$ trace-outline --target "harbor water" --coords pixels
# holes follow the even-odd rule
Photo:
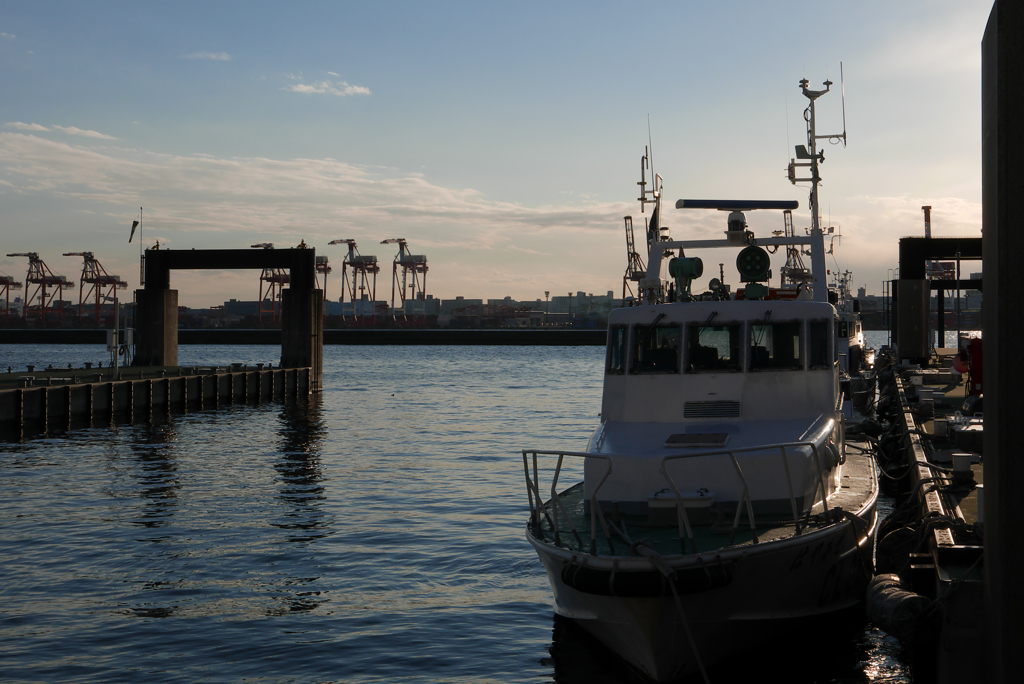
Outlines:
[[[0,442],[0,680],[7,682],[641,682],[641,678],[575,625],[553,615],[550,585],[524,533],[528,509],[520,449],[525,447],[580,450],[599,419],[604,349],[595,347],[328,347],[324,349],[324,393],[307,403],[246,405],[174,415],[148,422],[22,436]],[[744,651],[743,662],[711,670],[711,681],[910,682],[907,656],[895,640],[866,624],[859,615],[789,637],[782,646]],[[0,367],[83,365],[109,359],[102,346],[0,345]],[[277,362],[279,347],[182,346],[181,364]]]

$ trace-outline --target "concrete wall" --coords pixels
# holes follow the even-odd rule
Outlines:
[[[122,416],[148,415],[218,407],[222,404],[247,403],[305,397],[311,392],[311,368],[278,369],[246,370],[171,377],[140,378],[95,382],[37,386],[0,390],[0,424],[8,429],[36,425],[47,429],[83,421],[90,422]]]

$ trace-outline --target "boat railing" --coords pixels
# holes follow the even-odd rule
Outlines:
[[[590,494],[590,555],[597,555],[597,524],[598,520],[606,542],[614,554],[614,547],[605,518],[597,499],[598,492],[612,471],[612,457],[607,455],[578,452],[523,449],[522,453],[530,507],[532,527],[539,531],[542,516],[551,525],[557,546],[561,544],[560,519],[559,511],[564,518],[580,549],[583,550],[583,541],[557,490],[558,483],[565,457],[598,460],[606,462],[606,469],[599,482]],[[551,499],[550,514],[545,506],[540,493],[538,455],[557,456],[557,461],[550,488]]]
[[[799,535],[809,526],[813,508],[820,502],[825,522],[831,522],[834,517],[827,504],[827,488],[818,445],[815,441],[794,441],[732,449],[719,449],[669,455],[662,458],[659,472],[666,480],[675,498],[681,552],[685,554],[688,540],[692,553],[699,553],[681,490],[666,465],[673,461],[728,455],[742,488],[742,493],[732,522],[730,544],[734,543],[739,530],[742,513],[746,511],[753,544],[759,543],[756,521],[748,483],[736,455],[745,453],[778,451],[785,475],[795,533]],[[614,542],[597,496],[610,475],[616,455],[552,450],[531,450],[523,449],[522,453],[530,510],[531,523],[534,530],[539,530],[543,519],[550,526],[556,545],[562,545],[562,532],[567,529],[573,535],[580,551],[585,550],[584,541],[558,490],[558,483],[566,457],[604,461],[605,469],[598,482],[587,497],[590,505],[589,553],[597,556],[597,541],[598,525],[609,548],[614,555]],[[810,500],[801,511],[797,504],[789,463],[789,449],[810,449],[817,475]],[[550,505],[546,506],[541,494],[539,456],[551,456],[557,459],[550,486]]]
[[[785,473],[795,532],[798,536],[810,524],[811,511],[820,500],[826,521],[831,523],[832,515],[827,506],[827,488],[817,443],[810,441],[795,441],[765,445],[759,445],[735,449],[722,449],[669,455],[662,458],[659,472],[666,480],[675,497],[681,552],[686,553],[686,541],[689,540],[691,552],[699,554],[682,495],[678,486],[666,467],[669,462],[716,456],[728,455],[742,487],[742,494],[737,506],[731,529],[731,543],[735,542],[736,535],[740,528],[741,512],[746,511],[753,544],[759,543],[752,500],[749,493],[749,486],[735,455],[745,453],[779,451]],[[794,493],[787,449],[810,448],[814,461],[817,476],[810,502],[805,508],[802,521]]]

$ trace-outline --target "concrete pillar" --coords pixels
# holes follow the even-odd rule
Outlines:
[[[907,359],[915,363],[926,363],[930,356],[930,332],[928,323],[930,290],[927,280],[915,280],[901,279],[896,281],[896,289],[894,318],[895,330],[893,337],[898,347],[899,361]]]
[[[290,287],[282,291],[282,314],[281,335],[282,345],[281,368],[296,368],[311,367],[309,392],[320,392],[322,388],[323,330],[323,291],[315,288],[296,288],[293,283]]]
[[[978,680],[1001,684],[1020,680],[1019,649],[1024,642],[1024,586],[1018,573],[1024,566],[1024,545],[1021,541],[1024,517],[1020,493],[1024,484],[1024,460],[1020,440],[1020,424],[1024,411],[1024,396],[1019,387],[1024,339],[1024,318],[1021,314],[1020,261],[1024,252],[1024,232],[1020,227],[1020,205],[1024,190],[1024,125],[1021,120],[1024,102],[1024,3],[996,0],[982,41],[982,142],[984,303],[983,322],[985,410],[984,441],[985,607],[988,651],[985,671]]]
[[[140,366],[176,366],[178,362],[178,294],[176,290],[161,288],[136,290],[135,339],[135,357],[133,365]]]

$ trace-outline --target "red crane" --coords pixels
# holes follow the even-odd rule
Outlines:
[[[329,312],[327,294],[327,276],[332,272],[332,268],[329,264],[329,260],[327,256],[315,256],[315,273],[324,275],[323,284],[323,289],[325,313]]]
[[[17,281],[12,277],[7,275],[0,275],[0,292],[6,299],[5,312],[5,322],[9,324],[10,304],[10,290],[13,289],[18,290],[22,288],[23,284]]]
[[[266,313],[270,314],[270,319],[273,324],[279,322],[281,292],[290,281],[290,274],[287,269],[273,268],[264,268],[260,277],[260,293],[258,303],[258,321],[262,322],[262,315]],[[253,248],[274,249],[274,243],[259,243],[250,246]]]
[[[45,321],[46,314],[56,312],[58,316],[58,322],[62,324],[62,308],[61,301],[64,287],[72,288],[75,282],[67,280],[63,275],[55,275],[34,251],[29,253],[15,253],[7,254],[8,257],[24,256],[29,258],[29,265],[26,281],[27,286],[23,310],[23,316],[27,322],[31,304],[38,294],[39,300],[38,311],[40,320]]]
[[[372,324],[376,312],[373,309],[375,298],[376,276],[379,270],[376,256],[364,255],[359,254],[354,239],[338,239],[327,243],[331,245],[344,244],[348,245],[348,252],[342,262],[342,275],[343,283],[341,300],[343,305],[347,292],[350,300],[353,304],[353,316],[356,321],[360,321],[368,308],[369,312],[369,320]],[[368,300],[369,304],[357,305],[356,292],[358,288],[358,301],[364,302]]]
[[[112,300],[116,298],[115,290],[127,288],[127,281],[121,280],[120,276],[108,274],[92,252],[73,252],[63,254],[63,256],[83,256],[83,268],[79,287],[80,291],[78,321],[82,321],[84,304],[90,300],[94,301],[94,316],[97,327],[101,327],[101,306],[105,296]]]
[[[425,282],[428,269],[426,256],[409,254],[407,241],[403,238],[385,239],[380,244],[398,244],[399,252],[396,256],[393,263],[393,279],[391,307],[395,309],[395,293],[397,288],[400,296],[401,307],[404,315],[407,298],[415,302],[424,302],[422,313],[416,316],[415,303],[413,307],[413,315],[420,321],[425,320]],[[401,284],[399,287],[399,268],[402,268]]]

